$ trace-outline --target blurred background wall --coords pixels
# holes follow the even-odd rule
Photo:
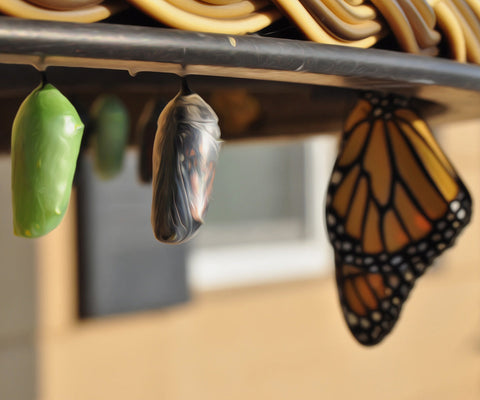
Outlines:
[[[0,399],[83,400],[161,399],[176,400],[228,399],[277,400],[314,399],[478,399],[480,395],[480,256],[477,214],[459,239],[457,246],[445,253],[427,275],[419,280],[406,305],[397,327],[383,343],[373,348],[361,348],[350,335],[341,316],[333,275],[333,259],[324,238],[323,217],[323,198],[335,153],[336,137],[325,135],[314,141],[225,146],[206,227],[188,251],[187,272],[190,300],[172,306],[84,319],[78,319],[79,288],[77,275],[78,261],[77,203],[73,202],[62,225],[46,237],[35,241],[16,239],[11,232],[9,158],[1,159],[1,246],[3,257],[0,267]],[[436,128],[441,143],[471,191],[474,201],[480,197],[480,120]]]
[[[37,319],[36,299],[37,281],[35,250],[35,242],[21,239],[13,235],[10,180],[10,157],[1,155],[0,160],[0,399],[35,399],[36,387],[37,352],[36,347]]]

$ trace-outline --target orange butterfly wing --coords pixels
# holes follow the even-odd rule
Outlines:
[[[417,279],[438,255],[453,244],[457,236],[471,218],[471,199],[467,189],[440,148],[425,122],[411,109],[403,98],[392,96],[382,96],[368,93],[361,98],[347,120],[340,152],[334,167],[328,190],[326,216],[329,237],[335,251],[337,285],[345,319],[355,338],[364,345],[372,345],[381,341],[394,327],[404,302]]]

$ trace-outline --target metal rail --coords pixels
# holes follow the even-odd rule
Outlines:
[[[338,46],[324,45],[310,42],[260,37],[256,35],[238,36],[199,33],[167,29],[101,23],[81,24],[26,20],[0,16],[0,63],[11,64],[30,64],[41,70],[51,66],[78,67],[127,70],[133,75],[143,71],[229,77],[300,83],[338,87],[392,91],[413,95],[426,100],[440,103],[450,115],[457,114],[458,118],[466,118],[479,115],[480,93],[480,66],[463,64],[448,60],[375,49],[360,49]]]

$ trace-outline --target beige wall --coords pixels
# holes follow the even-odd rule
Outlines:
[[[74,306],[73,276],[70,272],[73,265],[67,253],[49,253],[46,249],[59,247],[55,243],[70,232],[65,226],[45,241],[40,283],[41,321],[39,377],[41,400],[151,399],[186,400],[238,399],[263,400],[355,399],[382,400],[453,399],[472,400],[480,398],[480,260],[478,219],[476,213],[470,226],[460,238],[458,245],[444,256],[438,266],[419,281],[406,306],[397,328],[381,345],[368,349],[360,347],[351,338],[340,315],[333,277],[278,285],[211,293],[197,293],[191,303],[163,311],[78,323],[70,316]],[[444,127],[440,136],[447,152],[470,188],[474,198],[480,198],[480,122]]]
[[[0,399],[19,400],[30,400],[34,398],[35,384],[35,365],[36,361],[35,338],[36,315],[35,304],[35,294],[36,280],[34,250],[36,241],[20,239],[13,235],[11,203],[10,178],[10,158],[4,155],[0,160],[0,304]]]

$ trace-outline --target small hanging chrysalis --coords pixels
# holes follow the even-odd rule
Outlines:
[[[139,149],[138,177],[141,182],[147,184],[151,184],[153,167],[152,162],[153,148],[157,126],[158,116],[164,108],[167,102],[152,99],[147,102],[137,122],[136,131],[137,142]]]
[[[153,193],[151,221],[155,236],[159,241],[169,243],[181,243],[191,239],[203,222],[208,206],[209,198],[212,188],[220,146],[220,131],[216,114],[208,104],[197,94],[191,91],[183,79],[182,88],[175,98],[169,102],[159,116],[153,151]]]
[[[100,95],[94,102],[91,108],[92,142],[95,170],[98,176],[106,180],[113,178],[121,172],[129,134],[130,123],[127,109],[123,103],[118,97],[111,95]]]

